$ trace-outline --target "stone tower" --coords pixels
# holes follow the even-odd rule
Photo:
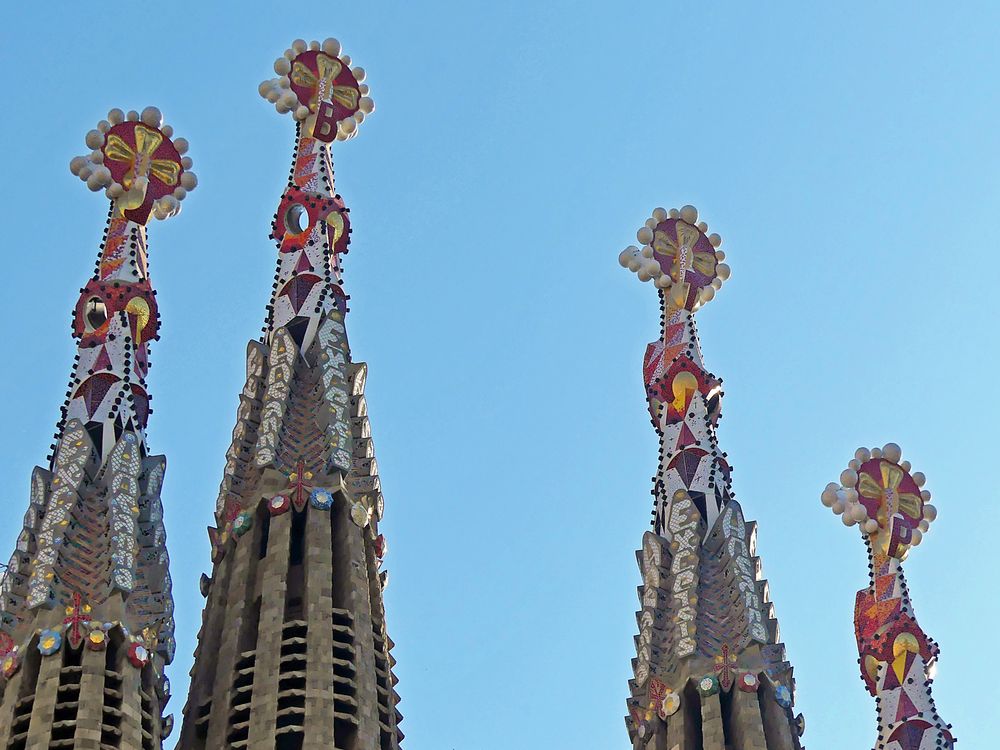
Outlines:
[[[931,677],[939,651],[937,644],[923,632],[916,620],[901,565],[911,549],[919,545],[937,514],[928,490],[922,490],[926,477],[920,472],[910,472],[910,462],[902,459],[901,447],[891,442],[880,449],[859,448],[840,477],[840,484],[830,482],[822,493],[822,501],[849,526],[858,525],[868,550],[870,585],[857,593],[855,608],[855,628],[862,678],[877,704],[878,738],[875,747],[879,750],[951,750],[955,743],[950,726],[940,719],[931,694]]]
[[[747,521],[731,490],[729,462],[717,444],[716,427],[721,415],[722,381],[704,368],[694,318],[695,311],[712,299],[729,274],[719,236],[709,233],[692,205],[678,210],[657,209],[636,235],[643,248],[629,247],[620,255],[620,263],[659,290],[662,313],[662,337],[647,347],[642,368],[650,416],[660,439],[660,459],[653,486],[652,531],[646,532],[637,556],[642,575],[636,648],[626,722],[633,748],[648,750],[798,750],[805,720],[793,713],[794,681],[755,551],[756,524]]]
[[[213,549],[213,574],[201,582],[206,602],[179,745],[182,750],[329,750],[397,750],[401,738],[390,640],[386,633],[383,592],[388,576],[379,568],[387,547],[378,531],[383,505],[365,398],[366,364],[352,360],[345,327],[348,299],[342,287],[341,262],[350,242],[350,215],[335,189],[330,144],[351,138],[372,107],[362,68],[353,67],[335,39],[321,43],[296,41],[273,66],[279,77],[261,83],[260,92],[281,113],[292,113],[298,133],[288,182],[277,208],[272,235],[277,247],[277,265],[262,338],[247,345],[247,373],[216,509],[217,527],[209,530]]]
[[[70,167],[93,191],[104,189],[112,204],[95,274],[81,291],[73,316],[73,333],[79,345],[48,468],[37,467],[32,474],[29,505],[15,551],[0,583],[0,747],[4,750],[113,750],[159,750],[172,725],[172,716],[162,717],[170,692],[163,668],[173,657],[173,606],[160,496],[166,458],[148,453],[144,432],[151,410],[145,380],[149,367],[149,343],[158,337],[159,316],[147,264],[146,224],[151,214],[163,219],[178,213],[180,200],[196,183],[184,139],[175,139],[155,107],[140,113],[115,110],[85,137],[90,154],[73,160]]]

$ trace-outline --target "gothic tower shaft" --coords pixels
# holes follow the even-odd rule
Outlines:
[[[335,39],[321,44],[298,41],[274,65],[279,77],[261,84],[261,94],[297,121],[297,138],[289,180],[275,215],[272,236],[278,247],[277,269],[262,339],[247,346],[247,374],[216,510],[217,527],[209,530],[213,546],[213,572],[201,582],[206,602],[179,747],[185,750],[320,750],[396,750],[402,738],[383,603],[387,574],[380,569],[386,545],[378,530],[383,505],[364,392],[367,366],[352,359],[345,326],[348,299],[342,288],[340,258],[349,248],[350,214],[335,189],[329,143],[350,138],[372,107],[362,69],[353,67]]]
[[[729,274],[719,236],[709,234],[692,206],[678,210],[657,209],[637,235],[644,248],[630,247],[621,254],[619,262],[659,289],[662,309],[662,336],[647,347],[643,370],[650,416],[660,439],[660,462],[654,481],[653,531],[647,532],[637,556],[643,580],[639,590],[638,632],[626,721],[630,739],[635,750],[799,750],[804,721],[793,713],[794,681],[755,551],[756,525],[747,521],[732,492],[729,462],[717,444],[716,427],[721,415],[722,381],[704,368],[693,314],[713,297]]]
[[[86,138],[91,155],[74,159],[70,168],[95,191],[104,188],[112,203],[101,252],[92,278],[82,290],[72,321],[78,349],[48,468],[36,467],[32,475],[30,503],[15,551],[0,584],[0,747],[4,750],[49,750],[53,748],[159,750],[173,723],[161,714],[170,694],[163,667],[173,658],[173,606],[160,496],[166,458],[149,454],[144,436],[151,402],[146,388],[149,342],[158,338],[159,316],[147,265],[146,224],[151,214],[164,219],[179,212],[179,200],[197,184],[183,138],[171,141],[172,129],[163,123],[158,109],[151,107],[140,113],[114,110]]]

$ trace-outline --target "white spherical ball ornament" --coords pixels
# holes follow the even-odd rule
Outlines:
[[[172,193],[172,194],[178,201],[182,200],[186,197],[187,191],[181,186],[177,186]]]
[[[309,48],[305,40],[297,39],[292,42],[291,48],[296,54],[300,54],[304,52]]]
[[[858,482],[858,475],[856,471],[848,468],[843,471],[840,476],[841,485],[845,487],[852,487]]]
[[[871,452],[871,458],[875,459],[879,459],[882,457],[882,453],[881,449],[877,448],[873,448]]]
[[[925,518],[918,523],[918,527],[921,532],[926,534],[929,529],[930,524]]]
[[[654,234],[650,228],[645,226],[637,231],[637,239],[641,244],[647,245],[652,243]]]
[[[81,171],[87,164],[87,159],[81,156],[77,156],[70,160],[69,166],[71,173],[78,176]]]
[[[869,519],[864,521],[862,527],[867,534],[873,534],[877,532],[879,527],[877,521],[873,519]]]
[[[91,176],[93,172],[93,167],[89,163],[85,163],[83,167],[81,167],[77,174],[81,180],[87,181]]]
[[[926,504],[923,508],[923,517],[932,523],[937,517],[938,512],[936,506],[930,504]]]
[[[647,245],[644,245],[640,252],[643,257],[651,259],[653,258],[653,248]]]
[[[919,545],[922,541],[923,536],[922,532],[918,529],[911,530],[911,545],[915,547]]]
[[[322,43],[322,48],[325,53],[331,56],[336,57],[341,53],[341,44],[336,38],[328,38]]]
[[[922,490],[920,494],[922,501],[926,503],[930,502],[932,496],[929,490]]]
[[[198,182],[197,176],[193,172],[185,171],[181,176],[180,181],[181,185],[187,190],[192,190],[197,186]]]
[[[104,144],[104,135],[98,130],[95,129],[88,131],[85,137],[85,142],[89,149],[100,149]]]
[[[93,172],[86,181],[87,188],[95,192],[100,190],[104,187],[104,183],[99,174]]]
[[[868,516],[865,506],[859,503],[850,504],[849,515],[857,522],[861,522],[867,520]]]
[[[854,503],[858,502],[859,496],[857,490],[853,487],[847,487],[843,489],[843,496],[846,502],[850,503]]]
[[[862,463],[866,461],[870,458],[871,454],[867,448],[861,447],[856,450],[855,454],[855,459]]]
[[[825,507],[831,507],[837,501],[840,488],[837,484],[831,482],[826,486],[821,494],[821,501]]]
[[[116,199],[120,197],[124,194],[124,189],[122,185],[118,183],[114,182],[108,187],[108,194],[111,199]]]
[[[701,290],[701,297],[704,302],[708,302],[714,299],[716,292],[715,288],[711,286],[707,286]]]
[[[126,115],[126,120],[132,122],[138,121],[139,117],[139,113],[134,110],[129,110]]]
[[[663,222],[667,219],[668,215],[667,211],[662,207],[658,207],[653,210],[652,215],[652,219],[657,223]]]
[[[352,73],[359,84],[365,81],[366,75],[366,70],[362,67],[358,66],[352,69]]]
[[[637,272],[638,279],[643,282],[647,282],[651,280],[652,276],[643,268],[639,268],[641,269]]]
[[[722,239],[720,235],[716,233],[712,233],[714,234],[709,235],[708,239],[711,245],[716,248],[720,247],[722,243]],[[724,255],[723,258],[719,258],[719,260],[724,260]]]
[[[359,101],[359,109],[367,114],[371,114],[375,108],[374,102],[372,98],[367,96],[363,96]]]
[[[305,105],[301,105],[294,111],[294,116],[296,120],[302,121],[306,120],[310,113],[309,109]]]
[[[141,119],[143,123],[150,127],[159,129],[159,128],[162,123],[162,112],[156,107],[151,106],[144,108],[141,114]]]
[[[698,220],[698,211],[693,205],[684,205],[680,211],[680,218],[688,224],[695,225]]]
[[[731,270],[730,266],[724,263],[718,263],[716,270],[717,276],[724,281],[729,279],[731,275]]]
[[[923,487],[926,482],[926,475],[922,472],[918,471],[912,473],[911,476],[914,481],[918,487]]]
[[[189,142],[184,138],[178,138],[173,141],[174,146],[178,153],[183,156],[189,149]]]
[[[884,445],[882,449],[882,454],[885,459],[893,463],[898,463],[901,458],[901,449],[899,445],[891,442]]]
[[[181,160],[181,165],[183,169],[188,170],[193,167],[193,159],[187,156],[183,156]]]
[[[266,93],[265,98],[271,103],[277,105],[279,102],[281,95],[281,89],[271,87]]]
[[[340,54],[339,58],[345,66],[350,67],[352,62],[350,56],[345,54]]]
[[[287,58],[281,57],[276,60],[273,67],[276,74],[280,76],[287,75],[291,72],[291,63]]]
[[[346,135],[352,135],[356,131],[357,127],[357,122],[351,118],[347,118],[339,123],[340,127]]]
[[[839,499],[830,507],[837,516],[843,513],[845,509],[845,504]]]
[[[118,124],[124,121],[124,112],[118,108],[114,108],[109,111],[107,119],[112,124]]]
[[[899,464],[903,471],[909,473],[912,467],[912,463],[908,460],[903,460]]]
[[[842,522],[845,526],[849,527],[854,525],[858,522],[848,513],[844,513],[841,518],[842,518]]]
[[[314,40],[309,42],[308,46],[310,50],[314,51],[318,51],[320,48],[320,43]]]

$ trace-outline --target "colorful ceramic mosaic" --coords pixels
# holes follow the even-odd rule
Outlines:
[[[645,748],[650,734],[675,733],[698,712],[655,718],[648,708],[648,686],[659,684],[679,695],[691,687],[701,697],[703,707],[737,687],[742,691],[756,691],[762,678],[770,688],[792,694],[794,681],[760,575],[754,548],[755,533],[732,494],[730,462],[717,443],[716,428],[721,415],[722,381],[704,367],[693,314],[712,299],[730,274],[719,235],[710,233],[693,206],[676,210],[656,209],[636,235],[642,247],[631,246],[621,253],[619,262],[658,290],[662,312],[661,337],[646,347],[642,370],[648,409],[660,441],[659,465],[653,487],[652,531],[646,533],[638,556],[644,582],[640,590],[639,632],[627,723],[635,748]],[[780,731],[791,749],[799,747],[790,701],[782,709]],[[750,721],[749,733],[762,732],[763,715]]]
[[[0,657],[3,679],[20,681],[14,691],[0,683],[0,717],[8,716],[16,695],[31,695],[36,705],[57,705],[92,737],[101,737],[105,721],[110,736],[124,737],[120,721],[123,710],[137,718],[122,745],[160,747],[161,704],[140,691],[136,680],[134,690],[65,693],[63,687],[74,669],[73,684],[80,684],[79,661],[105,664],[105,657],[86,654],[107,649],[110,636],[129,645],[129,661],[147,669],[142,689],[159,695],[164,681],[162,670],[174,654],[173,598],[160,494],[165,468],[165,457],[149,454],[144,433],[152,410],[146,386],[151,342],[158,340],[159,316],[156,295],[149,276],[146,223],[153,217],[163,220],[179,213],[180,203],[197,184],[185,141],[174,136],[154,106],[137,113],[114,109],[85,138],[89,153],[71,160],[70,169],[94,191],[103,189],[110,202],[108,221],[93,277],[84,285],[74,309],[72,329],[78,348],[48,467],[32,472],[29,506],[13,557],[0,583]],[[65,720],[50,726],[32,721],[28,746],[66,744]],[[0,741],[5,747],[25,744],[21,729],[0,719]],[[38,660],[48,660],[41,673]]]
[[[820,498],[848,526],[858,525],[869,553],[870,586],[858,592],[855,607],[855,628],[863,680],[877,703],[879,750],[949,750],[956,742],[950,727],[939,718],[931,692],[931,677],[939,652],[937,644],[923,632],[916,620],[901,566],[912,548],[919,545],[937,514],[929,490],[922,489],[926,479],[921,472],[912,472],[898,445],[890,443],[878,449],[859,448],[836,483],[828,484]]]

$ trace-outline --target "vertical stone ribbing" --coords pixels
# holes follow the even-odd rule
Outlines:
[[[261,605],[257,631],[256,662],[254,670],[250,715],[249,748],[264,747],[265,737],[273,742],[277,729],[277,707],[278,679],[281,672],[281,646],[284,617],[288,560],[292,514],[286,513],[271,519],[267,552],[261,563],[259,572]]]
[[[305,717],[304,725],[305,739],[303,750],[327,750],[338,746],[335,734],[335,720],[334,640],[332,558],[331,537],[331,514],[308,509],[310,515],[306,528],[306,584],[305,619],[308,625],[306,688],[304,697]]]

